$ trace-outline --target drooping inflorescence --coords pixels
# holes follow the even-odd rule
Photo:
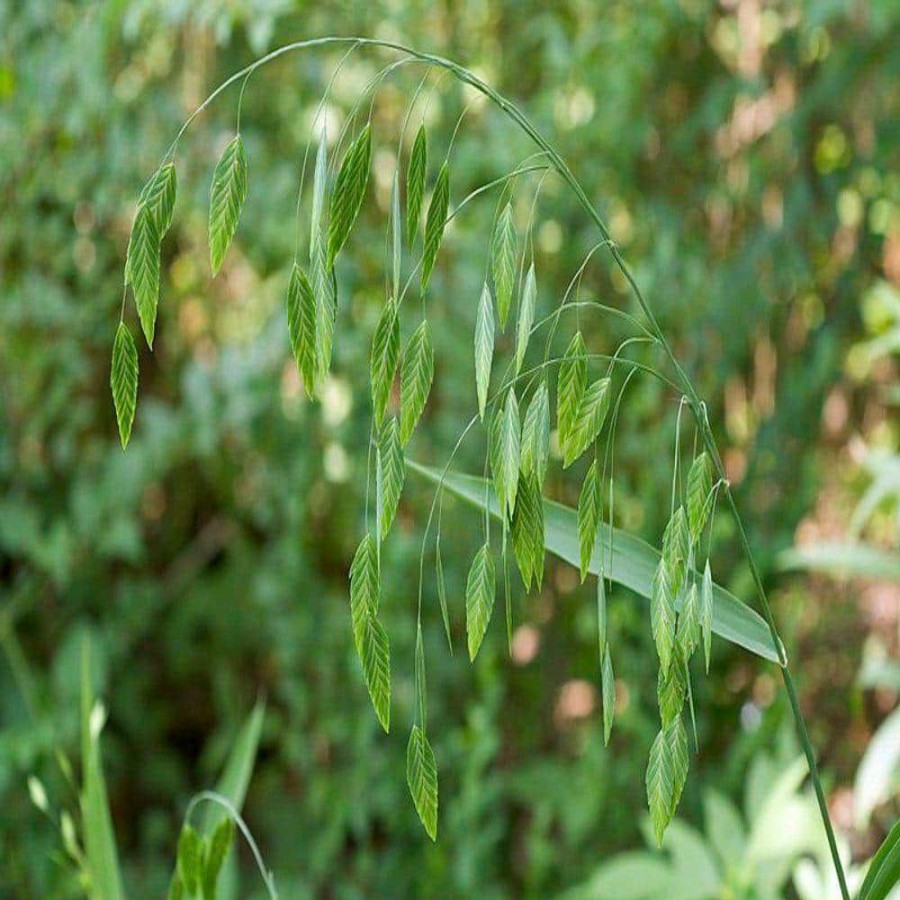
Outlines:
[[[380,615],[382,543],[389,537],[405,482],[407,462],[404,452],[427,408],[435,371],[432,333],[424,302],[449,222],[475,197],[494,185],[501,188],[486,253],[484,281],[473,306],[473,417],[459,442],[479,423],[485,436],[488,478],[480,481],[478,504],[484,513],[484,534],[468,570],[465,599],[467,650],[473,662],[486,638],[501,581],[505,589],[507,633],[511,631],[510,555],[526,590],[542,588],[547,548],[567,558],[561,545],[548,539],[548,522],[558,529],[560,512],[542,496],[552,452],[551,425],[555,418],[555,442],[564,470],[588,458],[573,522],[572,561],[584,579],[596,575],[598,654],[605,741],[611,739],[616,695],[607,604],[607,584],[617,580],[650,599],[649,621],[659,660],[657,691],[661,726],[650,752],[646,786],[653,827],[659,841],[676,810],[688,773],[689,745],[683,710],[691,695],[689,661],[701,644],[708,668],[713,629],[771,658],[781,659],[766,643],[765,623],[729,594],[715,600],[706,540],[717,490],[713,460],[703,451],[694,457],[682,497],[673,489],[673,509],[659,555],[635,542],[630,551],[640,563],[621,564],[611,501],[605,504],[618,410],[627,382],[637,372],[647,372],[672,385],[665,375],[622,354],[631,343],[660,344],[653,330],[621,311],[570,296],[595,248],[588,254],[560,305],[541,319],[539,282],[534,254],[518,216],[516,179],[529,168],[526,164],[452,205],[450,152],[430,180],[428,137],[424,122],[417,129],[403,172],[399,153],[391,190],[389,290],[373,333],[369,361],[375,506],[374,527],[367,527],[349,568],[351,632],[377,719],[387,733],[391,720],[391,641]],[[291,260],[285,303],[289,342],[306,392],[314,398],[330,370],[339,303],[336,267],[366,200],[375,136],[367,121],[345,149],[335,176],[329,177],[329,140],[324,126],[318,130],[309,227],[309,258]],[[147,344],[152,347],[159,303],[161,243],[172,221],[177,189],[173,149],[139,196],[124,272]],[[416,810],[429,836],[436,838],[438,815],[438,766],[428,737],[420,582],[415,664],[416,705],[407,751],[407,779]],[[218,273],[235,236],[248,191],[248,161],[239,131],[228,143],[213,172],[209,206],[209,247],[212,274]],[[552,342],[563,311],[586,306],[624,318],[638,331],[611,356],[589,353],[583,331],[577,326],[562,356],[552,355]],[[111,385],[122,445],[129,441],[137,401],[138,355],[123,308],[114,342]],[[402,303],[416,273],[424,312],[403,343]],[[516,311],[512,358],[501,373],[494,341]],[[448,641],[451,635],[440,550],[440,511],[434,552],[437,588]],[[544,149],[540,169],[571,177],[553,152]],[[500,567],[491,538],[490,518],[500,520]],[[727,603],[730,619],[716,625],[715,603]],[[487,91],[473,76],[449,64],[456,76]],[[438,481],[435,502],[442,494],[452,455]],[[399,377],[399,405],[393,398]],[[547,333],[543,349],[536,337]],[[413,274],[402,284],[404,268]]]

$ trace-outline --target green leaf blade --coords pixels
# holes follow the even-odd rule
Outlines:
[[[646,600],[651,599],[653,579],[661,560],[660,552],[639,538],[602,521],[599,528],[599,544],[605,551],[595,553],[590,564],[590,574],[603,573],[608,579],[633,591]],[[712,630],[722,638],[776,664],[783,664],[783,646],[775,645],[765,619],[721,586],[713,584],[714,609]],[[491,492],[486,494],[486,483],[483,478],[452,472],[447,473],[407,460],[407,468],[436,484],[443,484],[444,489],[484,513],[486,509],[495,519],[502,519],[500,506]],[[545,547],[551,553],[578,568],[580,564],[580,548],[578,539],[576,510],[544,498]]]

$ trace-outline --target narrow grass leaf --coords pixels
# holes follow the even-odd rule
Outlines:
[[[592,462],[587,472],[580,492],[577,510],[577,520],[581,562],[580,571],[582,584],[586,578],[596,543],[598,528],[602,510],[602,492],[598,462],[596,457]]]
[[[466,617],[468,649],[470,660],[474,661],[480,648],[490,620],[495,600],[496,590],[496,571],[489,544],[485,543],[476,553],[468,575],[466,591]]]
[[[427,165],[427,138],[425,126],[421,124],[415,137],[407,171],[406,191],[407,211],[407,239],[409,246],[413,245],[418,228],[424,196]]]
[[[121,320],[116,331],[113,348],[110,381],[121,444],[124,450],[129,441],[136,409],[138,386],[138,357],[135,342],[127,326]]]
[[[209,839],[203,861],[202,880],[202,893],[204,900],[216,900],[217,892],[217,885],[220,873],[233,844],[235,829],[233,820],[226,816],[216,827]]]
[[[152,209],[140,204],[133,224],[126,257],[126,282],[131,285],[134,294],[136,307],[147,344],[152,348],[155,331],[160,282],[160,235]]]
[[[542,381],[535,391],[527,408],[523,425],[520,464],[523,474],[534,475],[539,488],[543,486],[549,455],[550,423],[549,394],[546,383]]]
[[[601,680],[603,707],[604,744],[608,745],[614,721],[615,711],[615,682],[610,649],[607,643],[602,659]]]
[[[857,900],[886,900],[900,881],[900,822],[897,822],[892,828],[870,863]]]
[[[377,547],[371,534],[367,533],[356,550],[350,569],[350,600],[352,629],[358,652],[362,654],[361,646],[363,630],[366,618],[377,614],[379,604],[380,580]]]
[[[405,463],[400,438],[400,428],[396,418],[391,416],[382,428],[378,444],[378,455],[380,494],[382,501],[380,524],[381,540],[385,539],[394,521],[405,478]]]
[[[666,672],[670,665],[675,644],[676,622],[675,596],[671,588],[667,566],[661,560],[653,577],[651,599],[651,619],[652,633],[662,669]]]
[[[707,560],[705,566],[701,584],[699,608],[699,620],[705,660],[706,672],[709,672],[713,626],[714,607],[713,596],[713,584],[709,560]]]
[[[495,296],[498,307],[498,314],[501,330],[505,329],[512,299],[515,276],[516,252],[516,235],[511,202],[507,202],[497,220],[492,240],[491,257],[491,265]]]
[[[95,705],[91,689],[91,653],[89,640],[85,639],[82,648],[81,687],[82,789],[80,800],[84,837],[84,850],[93,880],[92,900],[124,900],[123,886],[100,749],[100,727],[94,727],[95,713],[100,707]]]
[[[401,372],[401,425],[400,436],[403,447],[409,442],[425,407],[432,386],[434,371],[434,356],[430,326],[427,320],[423,320],[411,336],[404,351]]]
[[[535,315],[537,289],[534,263],[532,262],[527,272],[519,308],[516,345],[516,364],[515,371],[518,376],[524,360]]]
[[[587,372],[586,349],[582,334],[579,330],[573,337],[565,352],[559,367],[557,398],[557,425],[559,445],[562,449],[568,446],[570,433],[575,425],[587,384]]]
[[[446,160],[440,169],[429,206],[425,231],[425,239],[422,259],[421,280],[420,290],[424,293],[430,278],[442,239],[447,218],[450,188],[449,183],[449,164]]]
[[[371,151],[371,126],[367,124],[347,152],[340,167],[332,195],[329,223],[326,269],[330,273],[338,254],[346,242],[361,209],[369,174]]]
[[[287,314],[289,334],[293,353],[308,396],[312,397],[315,392],[317,369],[317,339],[316,335],[317,317],[317,303],[312,286],[306,274],[297,263],[293,263],[289,282],[287,300]]]
[[[191,825],[186,823],[182,828],[178,842],[177,861],[178,873],[188,895],[192,896],[198,894],[200,890],[203,871],[203,862],[205,851],[203,839],[200,835]]]
[[[373,339],[371,357],[370,372],[374,415],[376,426],[380,426],[383,420],[398,366],[400,350],[400,327],[395,300],[391,297],[383,308]]]
[[[386,733],[390,731],[390,645],[387,633],[381,624],[373,614],[367,613],[363,618],[360,633],[360,657],[369,694],[379,722]]]
[[[484,283],[477,309],[475,331],[475,371],[476,387],[480,417],[483,421],[487,401],[494,348],[495,333],[493,303],[488,285]]]
[[[660,551],[633,535],[601,521],[598,539],[600,545],[606,549],[592,560],[590,570],[593,575],[604,574],[609,580],[625,587],[646,600],[651,601],[654,579],[661,561]],[[781,665],[784,647],[774,644],[768,625],[760,615],[721,586],[713,584],[713,631],[725,640],[742,647],[764,659]],[[482,515],[486,513],[502,521],[501,507],[489,490],[489,484],[484,478],[431,468],[407,459],[407,468],[435,484],[441,484],[444,490],[468,503]],[[577,568],[581,565],[577,527],[577,514],[574,509],[544,498],[545,549]]]
[[[599,435],[608,412],[610,397],[610,378],[601,378],[588,386],[585,390],[574,419],[570,426],[563,445],[564,466],[568,467],[586,451]]]
[[[698,541],[706,524],[711,510],[712,490],[712,465],[708,453],[703,452],[694,460],[688,474],[686,492],[686,500],[688,521],[691,537],[694,542]]]
[[[418,815],[429,837],[434,841],[437,835],[438,809],[438,784],[436,763],[433,751],[424,730],[417,725],[413,725],[407,751],[407,782]]]
[[[248,166],[241,137],[238,133],[229,143],[223,152],[215,168],[211,187],[208,225],[211,267],[213,275],[217,274],[236,230],[248,189]]]

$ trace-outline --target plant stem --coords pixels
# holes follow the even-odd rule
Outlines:
[[[693,384],[676,357],[652,309],[642,293],[602,218],[562,157],[517,106],[469,70],[450,60],[434,54],[422,52],[393,41],[371,38],[330,36],[291,43],[274,50],[233,75],[214,90],[186,121],[173,142],[170,153],[195,118],[232,84],[251,75],[256,69],[289,52],[317,47],[353,44],[358,47],[367,46],[391,50],[445,70],[487,97],[544,152],[551,165],[574,193],[581,207],[593,222],[608,245],[613,262],[625,278],[646,318],[650,332],[656,338],[675,374],[675,379],[695,415],[705,444],[714,460],[720,478],[725,479],[725,472],[703,404]],[[746,556],[762,610],[781,660],[781,671],[801,742],[805,752],[832,858],[844,900],[850,900],[846,881],[815,760],[815,755],[798,701],[786,657],[758,568],[753,557],[748,538],[727,480],[725,493]]]

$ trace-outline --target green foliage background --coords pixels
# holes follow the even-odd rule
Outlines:
[[[20,898],[76,895],[67,867],[48,863],[59,837],[28,803],[25,775],[39,773],[58,802],[73,803],[53,758],[57,745],[76,753],[79,638],[89,631],[104,650],[97,681],[110,709],[104,745],[114,817],[133,896],[163,895],[182,813],[192,793],[212,783],[238,725],[260,693],[267,695],[266,727],[245,812],[285,897],[437,896],[542,897],[580,882],[608,855],[640,842],[644,760],[656,727],[654,657],[645,608],[623,593],[612,595],[611,628],[621,705],[610,750],[603,749],[592,600],[569,567],[549,562],[547,588],[517,605],[516,617],[540,643],[533,662],[513,664],[496,620],[474,669],[465,662],[462,587],[477,539],[471,512],[448,505],[442,542],[457,654],[447,655],[433,582],[425,583],[430,732],[441,774],[440,840],[425,839],[404,785],[406,734],[413,715],[414,580],[430,491],[411,475],[384,562],[384,614],[394,645],[394,731],[384,738],[371,712],[350,636],[346,569],[362,530],[369,409],[366,380],[369,341],[382,304],[386,191],[377,179],[378,153],[392,150],[417,73],[389,82],[374,109],[376,185],[340,263],[335,375],[322,404],[306,402],[290,356],[282,305],[292,253],[297,176],[310,118],[340,54],[301,54],[268,67],[249,84],[241,125],[250,164],[250,191],[235,245],[216,283],[209,281],[204,225],[211,167],[234,128],[234,92],[200,120],[180,149],[176,221],[164,245],[163,286],[155,354],[142,347],[139,412],[128,453],[120,451],[107,382],[127,238],[137,194],[185,116],[226,76],[278,43],[329,33],[380,35],[457,58],[518,100],[556,143],[599,206],[710,408],[798,667],[831,784],[846,782],[877,715],[853,681],[866,624],[850,602],[825,621],[808,581],[779,579],[773,565],[839,463],[847,434],[867,427],[868,389],[848,381],[843,360],[861,331],[861,300],[881,279],[898,280],[898,7],[890,0],[750,3],[676,2],[293,2],[282,0],[27,2],[0,7],[0,860],[0,895]],[[493,205],[478,203],[446,239],[430,287],[437,365],[432,402],[409,450],[415,458],[440,465],[475,407],[471,339]],[[695,684],[700,749],[682,812],[698,816],[701,784],[737,794],[749,755],[777,730],[785,712],[771,690],[773,672],[717,642],[711,677]],[[616,469],[617,512],[622,525],[656,542],[668,512],[675,405],[652,381],[635,380],[622,419]],[[567,195],[547,182],[536,237],[540,310],[549,311],[596,235]],[[453,152],[453,199],[510,168],[531,150],[497,115],[475,105]],[[746,598],[749,579],[723,515],[717,535],[718,579]],[[454,89],[433,101],[431,179],[464,99]],[[364,54],[349,63],[334,98],[345,112],[379,61]],[[624,287],[596,264],[585,284],[608,303],[625,304]],[[838,435],[822,428],[822,407],[839,385],[850,404]],[[592,350],[605,353],[619,336],[608,322],[582,322]],[[477,439],[464,446],[459,468],[478,472],[484,448]],[[574,504],[578,484],[554,471],[554,494]],[[573,718],[560,698],[586,690],[593,703]]]

